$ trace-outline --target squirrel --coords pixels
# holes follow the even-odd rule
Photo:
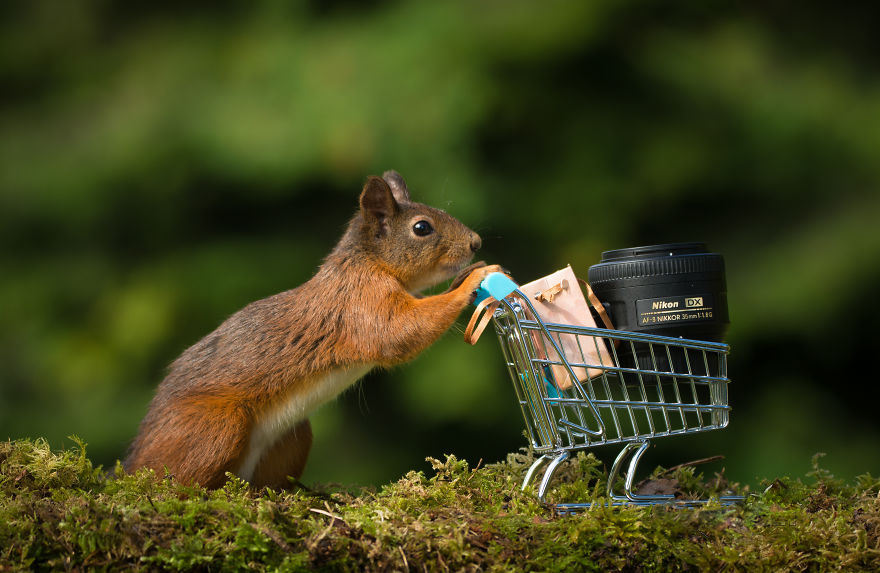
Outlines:
[[[177,480],[213,489],[223,486],[228,471],[257,487],[285,488],[302,475],[313,439],[308,417],[318,406],[331,400],[375,367],[385,368],[411,360],[437,340],[454,322],[462,310],[473,301],[475,291],[484,277],[502,268],[480,262],[467,266],[482,243],[479,235],[442,210],[411,201],[405,181],[398,173],[389,170],[381,177],[369,176],[359,197],[359,207],[340,240],[310,280],[295,288],[252,303],[230,316],[219,327],[183,352],[171,365],[165,378],[160,384],[123,465],[128,473],[144,467],[173,475]],[[445,293],[421,297],[419,292],[455,276]]]

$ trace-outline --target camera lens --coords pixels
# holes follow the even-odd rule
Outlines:
[[[719,254],[708,252],[705,243],[691,242],[654,245],[607,251],[603,253],[599,263],[589,268],[588,281],[597,296],[607,307],[615,329],[708,341],[722,341],[729,325],[725,272],[723,257]],[[640,368],[644,366],[640,356]]]

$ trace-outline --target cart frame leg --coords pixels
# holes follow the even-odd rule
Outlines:
[[[521,490],[525,491],[534,477],[540,467],[545,463],[549,462],[548,466],[545,471],[538,488],[537,497],[543,503],[548,488],[553,475],[557,469],[559,465],[570,457],[569,451],[563,451],[555,456],[546,454],[537,459],[530,467],[526,474],[522,485]]]
[[[674,495],[670,494],[641,495],[634,493],[632,489],[638,464],[642,456],[650,445],[650,440],[638,440],[627,444],[618,455],[610,471],[607,486],[608,497],[612,499],[616,504],[643,505],[668,504],[678,507],[687,507],[703,505],[712,501],[711,499],[689,500],[676,500]],[[616,494],[613,489],[622,466],[631,454],[631,458],[624,479],[623,495]],[[744,496],[721,496],[715,500],[722,506],[730,505],[744,501]]]
[[[641,495],[634,493],[632,489],[638,464],[642,456],[650,445],[650,440],[640,440],[627,443],[623,449],[616,458],[609,473],[607,488],[608,497],[617,502],[627,502],[635,504],[644,504],[665,503],[675,499],[672,494]],[[621,467],[631,454],[630,461],[624,479],[623,495],[616,494],[614,490],[615,483],[620,472]]]
[[[708,499],[698,500],[677,500],[673,494],[638,494],[633,491],[638,464],[650,445],[650,440],[637,440],[626,444],[617,456],[609,472],[607,484],[607,494],[611,504],[615,506],[628,505],[643,506],[661,504],[667,504],[673,507],[690,507],[702,505],[712,501]],[[521,487],[525,491],[543,465],[547,464],[537,491],[538,500],[542,503],[546,503],[545,496],[551,480],[559,465],[570,457],[570,452],[565,450],[558,453],[543,455],[533,462],[526,474]],[[569,514],[592,507],[594,503],[560,503],[551,505],[563,514]],[[745,499],[741,496],[722,496],[714,500],[723,506],[742,502]],[[614,492],[619,477],[623,478],[623,495]],[[621,472],[626,463],[626,472]]]

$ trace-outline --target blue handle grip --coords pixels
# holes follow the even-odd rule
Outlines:
[[[491,296],[497,300],[501,300],[509,295],[519,287],[508,277],[502,273],[493,273],[484,278],[476,292],[476,297],[474,304],[476,305]]]

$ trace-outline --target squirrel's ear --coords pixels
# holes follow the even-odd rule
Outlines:
[[[393,170],[390,170],[383,173],[383,178],[391,188],[394,198],[400,203],[410,202],[410,197],[408,189],[404,180],[400,174]]]
[[[388,229],[388,220],[400,209],[394,197],[392,190],[384,179],[374,176],[370,176],[362,191],[360,198],[361,209],[368,223],[375,225],[377,237],[384,235]]]

